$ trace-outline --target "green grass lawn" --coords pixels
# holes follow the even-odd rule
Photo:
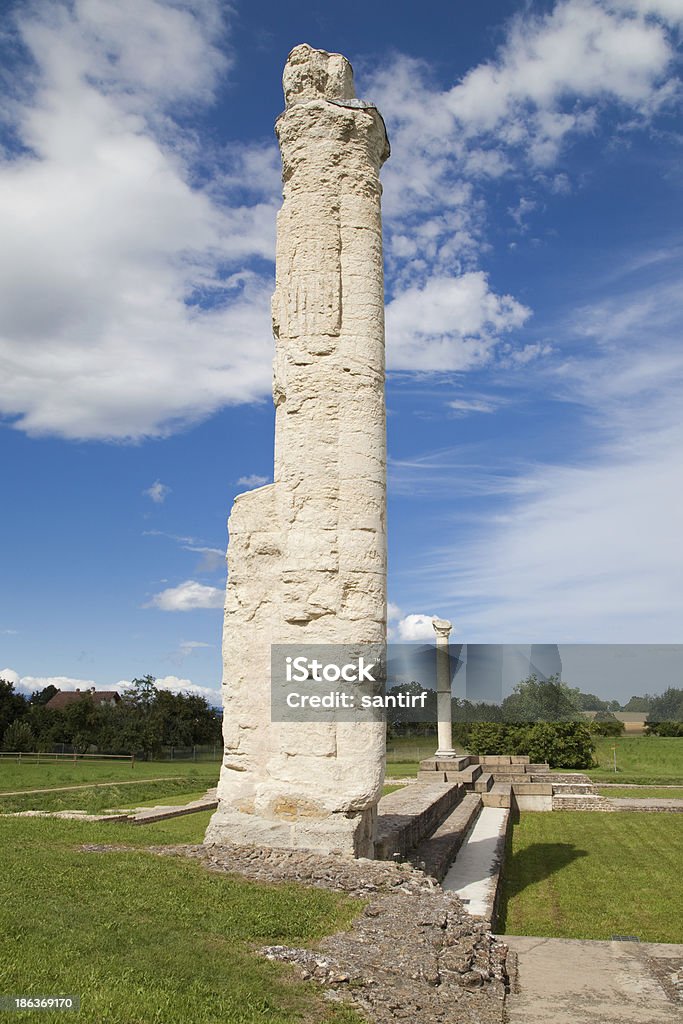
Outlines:
[[[185,803],[203,793],[198,787],[199,779],[194,775],[186,777],[179,776],[170,780],[155,782],[140,781],[132,785],[106,785],[91,789],[70,790],[31,794],[27,793],[9,797],[0,797],[0,813],[14,812],[28,810],[83,810],[89,813],[99,813],[107,809],[128,808],[145,804],[168,803]]]
[[[393,785],[391,784],[383,785],[382,796],[386,796],[392,792],[405,788],[401,783]]]
[[[0,759],[0,792],[104,782],[131,781],[175,776],[194,777],[197,784],[209,786],[216,783],[221,765],[216,762],[199,762],[160,761],[136,762],[133,768],[129,762],[101,761],[70,761],[31,763],[23,761]]]
[[[603,796],[610,798],[624,798],[643,799],[652,798],[683,799],[683,788],[644,787],[632,788],[604,787],[598,787],[598,792]]]
[[[549,813],[524,813],[514,826],[505,864],[499,930],[511,934],[606,940],[615,934],[638,936],[642,941],[683,943],[683,903],[680,886],[680,859],[683,846],[683,815],[667,814],[568,812]]]
[[[266,886],[207,872],[190,859],[152,856],[141,849],[127,853],[87,854],[76,850],[81,843],[124,843],[134,845],[201,841],[209,816],[208,812],[145,826],[121,825],[39,819],[0,819],[2,866],[0,873],[0,994],[80,995],[82,1009],[72,1017],[89,1024],[240,1024],[333,1024],[350,1024],[359,1020],[351,1011],[328,1004],[316,987],[299,982],[295,971],[259,958],[253,950],[264,944],[312,945],[318,937],[347,925],[361,904],[339,894],[292,885]],[[64,1015],[41,1010],[40,1021],[59,1021]]]
[[[587,772],[593,780],[607,782],[628,782],[650,784],[664,783],[683,784],[683,738],[648,736],[632,736],[615,739],[604,737],[597,737],[595,758],[600,766]],[[617,770],[615,774],[613,763],[613,750],[616,746]]]

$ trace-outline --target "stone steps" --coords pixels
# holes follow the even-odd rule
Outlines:
[[[491,788],[486,793],[482,794],[483,805],[487,807],[510,808],[512,799],[512,787],[509,783],[495,782]]]
[[[483,773],[476,780],[474,784],[474,791],[478,793],[484,793],[489,791],[494,784],[494,777],[492,773]]]
[[[462,799],[466,790],[461,784],[438,781],[430,781],[408,786],[382,797],[378,805],[378,816],[375,839],[375,859],[390,860],[396,856],[403,857],[423,840],[434,832],[445,818]],[[431,773],[432,780],[436,773]]]
[[[411,862],[432,877],[441,881],[454,860],[482,806],[482,796],[475,793],[467,793],[458,805],[446,818],[430,837],[421,842],[410,855]]]

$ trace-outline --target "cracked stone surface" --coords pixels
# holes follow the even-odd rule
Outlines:
[[[270,712],[270,644],[378,644],[386,641],[386,475],[384,373],[384,303],[379,169],[389,152],[384,124],[375,107],[355,100],[351,67],[344,57],[300,45],[291,52],[283,76],[286,108],[275,126],[282,156],[283,202],[277,221],[276,285],[272,305],[275,344],[273,395],[276,408],[274,483],[236,497],[229,523],[228,572],[223,641],[224,760],[218,790],[219,805],[207,832],[207,842],[331,849],[371,856],[374,824],[384,773],[384,723],[272,723]]]

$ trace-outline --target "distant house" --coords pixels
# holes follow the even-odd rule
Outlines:
[[[55,710],[60,710],[86,697],[90,697],[96,705],[100,705],[104,704],[115,705],[120,702],[121,698],[120,694],[115,691],[97,691],[94,687],[82,691],[79,689],[72,691],[59,691],[47,702],[46,707]]]

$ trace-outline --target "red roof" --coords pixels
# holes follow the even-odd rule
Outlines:
[[[61,709],[85,697],[91,697],[95,704],[108,703],[117,703],[121,699],[120,694],[116,691],[98,691],[90,688],[90,690],[60,691],[56,694],[47,702],[46,707],[55,710]]]

